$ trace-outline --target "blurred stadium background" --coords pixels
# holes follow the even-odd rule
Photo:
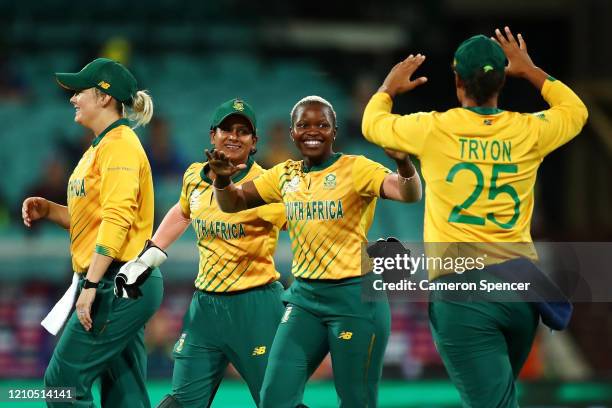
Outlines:
[[[45,223],[28,232],[20,222],[20,205],[25,196],[38,195],[65,204],[67,178],[92,137],[72,121],[73,111],[66,94],[54,82],[53,71],[76,71],[96,56],[107,56],[125,63],[155,99],[155,121],[138,132],[149,154],[155,181],[157,223],[178,198],[182,173],[189,163],[203,160],[212,107],[238,95],[252,104],[258,115],[259,146],[257,160],[268,166],[296,155],[288,136],[289,110],[300,97],[317,93],[334,103],[339,119],[338,151],[363,154],[390,165],[383,152],[361,139],[360,122],[363,107],[391,66],[411,52],[423,52],[429,57],[421,71],[431,81],[409,96],[398,98],[396,112],[448,109],[456,104],[450,66],[454,49],[463,39],[477,33],[489,33],[505,24],[523,33],[535,64],[575,88],[590,109],[589,124],[575,141],[548,157],[540,170],[533,226],[534,239],[552,241],[612,241],[612,46],[612,2],[608,0],[422,0],[290,2],[228,0],[190,1],[152,0],[144,2],[117,0],[84,1],[54,0],[20,1],[0,0],[0,312],[0,386],[38,386],[57,338],[43,331],[38,322],[65,290],[71,274],[66,233]],[[520,396],[523,406],[612,406],[612,307],[606,303],[578,304],[570,330],[552,335],[543,329],[521,376]],[[458,395],[448,380],[429,333],[425,304],[397,303],[393,305],[392,328],[380,396],[380,407],[458,407]],[[147,327],[151,400],[155,405],[169,389],[172,370],[171,349],[179,334],[183,314],[191,295],[198,262],[191,230],[172,249],[164,269],[166,290],[163,306]],[[423,206],[380,202],[370,238],[391,235],[416,242],[422,235]],[[532,86],[509,78],[501,99],[502,108],[534,112],[547,107]],[[327,361],[308,384],[305,402],[313,407],[337,406]],[[239,379],[223,382],[214,407],[251,407],[250,395]],[[287,283],[291,256],[287,236],[283,236],[277,253],[278,269]]]

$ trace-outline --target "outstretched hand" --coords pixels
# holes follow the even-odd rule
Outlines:
[[[505,71],[508,76],[521,77],[525,77],[528,72],[536,68],[527,51],[527,47],[521,33],[518,33],[516,40],[509,27],[505,26],[503,34],[499,29],[495,29],[495,37],[490,37],[500,45],[508,60],[508,64]]]
[[[230,177],[241,170],[246,169],[246,164],[242,164],[234,165],[225,154],[224,152],[216,150],[210,151],[205,149],[205,153],[208,159],[208,163],[210,168],[217,176],[226,177]]]
[[[392,97],[398,94],[410,91],[418,86],[427,82],[427,77],[420,77],[413,80],[411,77],[418,68],[425,61],[425,56],[419,53],[415,56],[411,54],[404,60],[395,65],[388,74],[378,91],[387,93]]]

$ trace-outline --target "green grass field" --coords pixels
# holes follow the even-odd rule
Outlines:
[[[597,406],[597,408],[612,407],[612,384],[608,382],[570,383],[563,384],[538,382],[520,384],[519,391],[522,407],[535,406],[540,408],[549,407],[576,407]],[[414,408],[460,407],[458,393],[448,381],[430,380],[432,381],[384,381],[381,385],[379,395],[379,408]],[[254,406],[246,385],[237,380],[227,380],[222,383],[212,407],[229,408],[242,408]],[[338,407],[333,382],[310,382],[306,389],[304,401],[310,408],[329,408]],[[170,389],[170,382],[165,380],[151,380],[148,389],[154,407]],[[39,380],[1,380],[0,389],[6,394],[8,388],[35,388],[43,385]],[[7,395],[0,395],[0,407],[40,407],[45,405],[41,402],[7,401]]]

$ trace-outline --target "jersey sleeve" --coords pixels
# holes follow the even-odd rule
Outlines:
[[[384,166],[363,156],[357,156],[353,164],[352,176],[355,189],[361,196],[368,197],[380,197],[381,186],[386,176],[392,172]]]
[[[286,217],[285,208],[284,204],[280,203],[276,203],[272,204],[269,204],[257,207],[257,211],[258,217],[280,228],[284,226],[286,222]]]
[[[101,221],[96,240],[96,252],[113,258],[117,256],[123,246],[128,232],[133,223],[137,213],[138,197],[140,186],[140,178],[143,166],[143,156],[136,146],[125,140],[120,139],[100,145],[97,159],[100,175],[100,193]]]
[[[417,156],[421,156],[424,150],[424,145],[432,127],[433,119],[433,113],[420,112],[407,115],[399,115],[391,113],[393,103],[391,97],[386,93],[376,93],[370,100],[365,109],[362,121],[362,130],[363,134],[367,140],[379,146],[409,153]]]
[[[186,218],[190,218],[191,212],[190,214],[189,196],[192,191],[193,186],[195,181],[200,178],[201,164],[199,163],[194,163],[188,167],[184,174],[182,186],[179,200],[179,204],[183,214]]]
[[[567,86],[560,81],[550,78],[545,81],[541,92],[543,97],[551,107],[547,110],[533,114],[533,121],[537,124],[538,130],[538,138],[537,145],[542,158],[551,152],[569,141],[578,135],[586,122],[588,116],[588,112],[586,107],[579,97]]]
[[[280,163],[268,170],[263,171],[260,175],[253,180],[254,185],[261,198],[267,203],[278,203],[282,202],[282,193],[280,184],[284,166],[285,163]]]

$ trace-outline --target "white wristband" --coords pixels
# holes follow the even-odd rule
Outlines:
[[[399,182],[404,184],[409,182],[419,175],[418,174],[415,170],[415,173],[410,177],[406,178],[400,175],[398,170],[397,174]]]
[[[222,188],[217,187],[214,183],[213,181],[213,188],[218,191],[223,191],[227,189],[228,189],[232,184],[231,180],[230,183],[224,187]]]

